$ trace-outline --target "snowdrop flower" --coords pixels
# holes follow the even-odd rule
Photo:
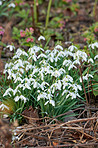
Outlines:
[[[66,40],[65,44],[71,44],[73,42],[67,41]]]
[[[88,63],[91,63],[89,62],[94,63],[93,59],[91,57],[89,60],[88,58]]]
[[[2,1],[0,1],[0,5],[2,5]]]
[[[63,84],[64,83],[69,81],[73,83],[73,79],[70,75],[66,75],[62,80]]]
[[[61,87],[62,85],[60,80],[57,81],[57,82],[51,85],[50,89],[52,89],[52,94],[54,94],[55,90],[61,90]]]
[[[77,60],[82,59],[82,63],[84,61],[87,61],[87,54],[86,53],[79,50],[75,53],[74,54],[74,59]]]
[[[98,49],[98,42],[96,42],[94,43],[89,45],[88,47],[91,47],[93,50],[96,46]]]
[[[4,98],[6,96],[9,95],[11,96],[10,92],[13,92],[13,89],[12,88],[8,88],[3,95]]]
[[[80,85],[78,85],[75,83],[76,84],[71,84],[72,89],[75,90],[76,94],[78,92],[78,88],[81,92],[82,89]]]
[[[55,106],[55,101],[53,100],[49,100],[49,103],[53,105],[51,106]]]
[[[39,88],[39,84],[40,85],[35,79],[35,83],[34,81],[33,86],[35,88]]]
[[[9,9],[11,7],[15,8],[15,4],[13,3],[12,3],[8,5]]]
[[[82,90],[82,89],[81,85],[77,85],[77,87],[81,92]]]
[[[74,54],[72,52],[65,50],[64,52],[66,57],[71,56],[73,57]]]
[[[14,65],[14,64],[10,62],[11,63],[6,63],[5,65],[5,69],[9,68]]]
[[[18,80],[19,81],[22,83],[23,80],[19,77],[17,77],[14,82],[15,84]]]
[[[21,93],[18,89],[17,86],[15,90],[13,90],[13,94],[15,97],[16,93],[22,94]]]
[[[52,51],[47,57],[48,61],[47,59],[47,63],[49,60],[53,63],[54,59],[54,55]]]
[[[19,48],[18,48],[14,56],[13,55],[13,59],[21,58],[19,57],[22,55],[24,55],[28,57],[28,54],[24,51],[23,51]]]
[[[44,36],[40,36],[38,39],[38,41],[43,40],[45,40],[45,37]]]
[[[83,80],[88,80],[89,77],[93,78],[94,77],[90,74],[85,74],[87,75],[83,76]],[[81,76],[80,78],[80,82],[82,82]]]
[[[73,45],[72,45],[67,49],[72,52],[74,49],[77,49],[77,47]]]
[[[19,100],[20,99],[24,101],[25,104],[28,99],[26,98],[22,95],[21,96],[17,96],[14,98],[15,102],[18,102]]]
[[[62,94],[62,96],[67,93],[68,93],[68,90],[64,90]]]
[[[43,99],[47,98],[47,93],[43,92],[42,92],[38,95],[37,100],[40,101],[38,100]]]
[[[39,74],[38,75],[42,77],[40,77],[43,82],[44,76],[43,71],[39,71]]]
[[[80,62],[79,59],[76,60],[72,63],[75,64],[79,64],[80,66]]]
[[[28,59],[28,60],[33,59],[35,61],[37,61],[37,57],[35,51]]]
[[[64,60],[63,65],[68,66],[70,66],[72,63],[72,61],[70,60]]]
[[[33,46],[33,47],[28,50],[28,51],[30,54],[31,56],[34,52],[37,53],[39,51],[44,51],[44,49],[42,49],[42,48],[37,46]]]
[[[60,74],[65,74],[67,72],[62,68],[59,69]]]
[[[3,104],[1,104],[0,107],[1,111],[2,110],[6,109],[9,110],[9,107]]]
[[[94,58],[95,61],[98,57],[98,56],[97,54]]]
[[[42,53],[36,58],[39,59],[41,57],[47,58],[48,57],[44,54]]]
[[[50,85],[46,82],[44,81],[40,84],[39,88],[40,87],[43,91],[45,87],[46,88],[47,87],[45,85],[49,86]]]
[[[52,51],[50,50],[46,50],[45,53],[48,54]]]
[[[71,64],[68,69],[69,70],[73,68],[77,69],[77,67],[73,64]]]
[[[60,51],[57,56],[57,57],[61,56],[59,57],[64,57],[65,55],[66,54],[62,51]]]
[[[29,83],[25,83],[23,89],[24,91],[27,87],[27,89],[31,90],[30,84]]]
[[[14,51],[12,50],[16,48],[12,45],[8,45],[5,47],[10,49],[10,51]]]
[[[19,101],[20,97],[19,99],[19,96],[17,96],[14,98],[15,102]]]
[[[69,96],[67,95],[66,97],[67,99],[70,95],[72,98],[72,99],[76,98],[76,93],[72,92],[69,92]]]
[[[57,45],[54,49],[59,49],[63,50],[63,47],[61,45]]]
[[[8,116],[9,115],[5,114],[4,113],[3,118],[7,118]]]
[[[52,76],[56,77],[60,77],[61,73],[57,70],[55,70],[52,74]]]
[[[49,103],[53,106],[55,106],[55,101],[54,100],[50,100],[48,101],[43,105],[47,105]]]
[[[31,69],[34,67],[30,64],[26,65],[26,68],[25,68],[27,72],[30,68]]]

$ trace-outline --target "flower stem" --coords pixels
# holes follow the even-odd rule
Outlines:
[[[35,25],[37,22],[37,11],[36,0],[34,0],[34,15]]]
[[[88,107],[88,101],[85,88],[83,80],[81,67],[79,64],[79,70],[82,82],[84,92],[87,105]]]
[[[50,8],[51,8],[52,0],[49,0],[48,8],[47,12],[46,21],[45,28],[46,30],[49,22],[49,20]]]

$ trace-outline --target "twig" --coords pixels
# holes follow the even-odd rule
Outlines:
[[[65,125],[66,124],[70,124],[74,123],[83,122],[91,120],[97,120],[98,118],[98,117],[90,117],[92,118],[87,118],[74,120],[66,122],[60,125],[61,126]]]

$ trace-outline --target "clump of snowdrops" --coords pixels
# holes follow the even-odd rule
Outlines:
[[[78,50],[80,49],[73,45],[71,45],[68,49],[64,49],[61,45],[56,45],[53,50],[49,49],[45,50],[38,45],[33,45],[35,46],[30,47],[26,53],[24,49],[18,48],[15,53],[10,62],[6,63],[4,72],[5,76],[4,81],[4,85],[6,86],[6,90],[5,90],[3,85],[2,93],[3,91],[2,101],[2,105],[1,103],[0,108],[3,112],[3,110],[11,110],[10,116],[14,119],[19,118],[17,119],[21,119],[21,118],[20,114],[27,108],[32,105],[33,107],[38,109],[39,111],[39,115],[40,113],[43,118],[45,115],[52,117],[52,116],[56,116],[62,113],[64,113],[71,109],[76,108],[79,106],[78,101],[82,99],[83,100],[85,101],[85,97],[83,97],[83,96],[85,92],[83,86],[84,83],[90,79],[92,79],[94,75],[93,69],[89,70],[89,74],[87,69],[81,74],[83,65],[89,65],[90,63],[90,67],[96,63],[96,59],[98,58],[98,55],[91,57],[89,54],[89,56],[82,50]],[[98,49],[98,43],[94,43],[94,44],[89,45],[89,48],[95,50],[96,46]],[[44,40],[46,39],[42,36],[38,37],[38,41]],[[9,47],[12,51],[14,47],[10,45]],[[12,104],[12,108],[10,109],[11,104]]]

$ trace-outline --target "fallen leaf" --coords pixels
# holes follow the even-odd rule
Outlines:
[[[26,121],[29,123],[36,123],[37,122],[36,117],[38,119],[39,118],[37,110],[35,109],[31,106],[30,105],[29,109],[25,109],[22,114],[23,115],[31,118],[26,118]],[[35,118],[35,119],[34,120],[34,118]]]
[[[53,142],[53,146],[57,146],[59,144],[57,142]]]

